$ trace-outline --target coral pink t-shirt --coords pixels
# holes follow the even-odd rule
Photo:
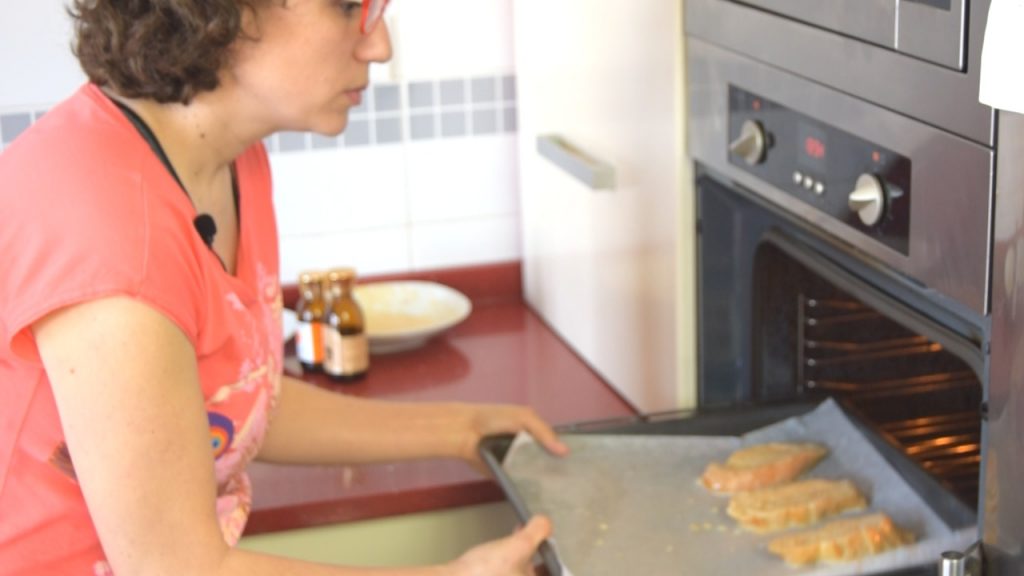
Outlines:
[[[193,228],[194,209],[189,199],[124,114],[94,85],[87,84],[41,119],[0,154],[0,442],[0,572],[2,576],[29,574],[93,575],[110,573],[75,474],[50,386],[31,332],[32,324],[57,309],[99,298],[121,296],[133,297],[165,315],[185,333],[195,349],[208,418],[218,489],[217,510],[225,540],[233,545],[240,536],[250,509],[251,488],[244,470],[261,443],[279,389],[282,361],[281,308],[276,231],[267,154],[260,143],[236,159],[241,223],[235,275],[229,274]],[[109,430],[110,434],[130,434],[132,430]]]

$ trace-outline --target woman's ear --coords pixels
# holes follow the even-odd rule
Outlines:
[[[257,0],[252,2],[239,2],[239,31],[238,40],[245,41],[258,41],[260,36],[259,15],[260,9],[259,5],[265,5],[270,3],[279,1],[283,5],[287,4],[287,0],[271,0],[271,2],[264,0]]]

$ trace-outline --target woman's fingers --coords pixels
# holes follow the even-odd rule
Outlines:
[[[541,543],[551,535],[552,529],[551,523],[546,517],[536,516],[514,534],[499,540],[483,544],[469,551],[451,564],[451,573],[460,576],[466,575],[507,576],[524,576],[533,574],[532,559]]]
[[[560,456],[566,456],[569,452],[569,447],[561,441],[551,426],[549,425],[531,410],[529,410],[525,418],[525,428],[534,438],[538,442],[547,450],[553,454]]]
[[[519,406],[492,405],[474,407],[475,414],[472,420],[472,430],[467,438],[471,443],[465,453],[468,460],[476,460],[478,443],[486,436],[497,434],[514,434],[526,431],[551,454],[562,456],[569,454],[570,448],[560,440],[554,429],[531,408]]]

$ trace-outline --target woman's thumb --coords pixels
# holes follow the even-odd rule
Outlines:
[[[527,546],[530,554],[538,548],[541,543],[551,535],[552,531],[552,526],[550,520],[543,516],[535,516],[516,534],[517,538]]]

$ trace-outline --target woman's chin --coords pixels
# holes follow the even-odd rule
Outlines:
[[[321,128],[312,129],[312,132],[327,137],[335,137],[340,135],[348,125],[347,118],[345,121]]]
[[[348,122],[348,114],[347,111],[343,114],[322,118],[309,127],[308,131],[327,137],[335,137],[341,134],[347,128]]]

